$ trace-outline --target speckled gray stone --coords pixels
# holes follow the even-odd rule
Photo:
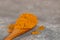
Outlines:
[[[60,40],[60,0],[0,0],[0,40],[3,40],[5,37],[6,36],[8,35],[7,30],[7,25],[11,23],[14,23],[16,18],[20,15],[19,14],[23,13],[24,12],[30,12],[37,16],[38,18],[39,23],[38,23],[36,27],[41,26],[39,25],[43,25],[47,28],[43,31],[42,32],[42,33],[38,35],[33,35],[29,34],[32,32],[29,32],[23,35],[18,37],[15,39],[13,40]],[[33,30],[35,30],[34,28]],[[31,31],[32,31],[32,30],[31,29]]]

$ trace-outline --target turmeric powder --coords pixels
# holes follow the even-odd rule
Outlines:
[[[36,35],[41,33],[42,32],[36,31],[34,31],[30,34]]]
[[[40,26],[36,29],[36,30],[31,33],[31,34],[36,35],[37,34],[41,34],[40,30],[41,31],[42,31],[46,28],[42,25]]]
[[[11,33],[12,32],[14,28],[14,24],[10,24],[8,28],[8,32]]]
[[[12,40],[16,37],[20,35],[25,33],[33,28],[34,28],[37,23],[37,17],[32,14],[26,13],[24,13],[20,16],[19,17],[16,21],[16,23],[9,26],[9,31],[10,35],[9,35],[3,40]]]
[[[39,30],[43,31],[45,28],[42,24],[37,30]]]

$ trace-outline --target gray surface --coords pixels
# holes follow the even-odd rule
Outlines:
[[[39,22],[37,26],[41,25],[45,25],[46,29],[47,30],[42,31],[42,34],[38,35],[27,35],[25,34],[15,39],[16,40],[60,40],[60,0],[0,0],[0,40],[3,40],[6,35],[8,35],[7,30],[7,26],[8,24],[13,23],[18,16],[20,14],[24,12],[30,12],[34,14],[38,17]],[[44,36],[49,35],[46,37]],[[29,34],[28,32],[27,34]],[[37,39],[37,37],[38,37],[38,38]]]

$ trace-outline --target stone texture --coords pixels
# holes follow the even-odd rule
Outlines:
[[[7,25],[11,23],[14,23],[15,20],[19,15],[20,14],[24,12],[30,12],[34,14],[38,17],[39,22],[37,26],[38,27],[40,25],[45,25],[46,29],[47,30],[42,31],[42,34],[38,35],[36,35],[36,37],[33,35],[29,35],[25,36],[27,35],[25,34],[21,36],[16,38],[15,40],[26,40],[24,39],[29,40],[60,40],[60,0],[0,0],[0,40],[3,40],[6,35],[8,35],[7,30]],[[45,38],[46,34],[48,37]],[[41,38],[37,38],[37,36],[39,37]],[[26,33],[29,34],[29,33],[30,32]],[[34,37],[35,37],[35,38],[34,39]]]

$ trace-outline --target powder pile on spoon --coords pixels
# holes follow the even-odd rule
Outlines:
[[[10,24],[8,28],[8,32],[10,33],[7,37],[6,36],[4,40],[12,40],[17,37],[23,34],[32,29],[37,25],[38,21],[37,17],[31,13],[22,13],[17,19],[15,23],[14,24]]]

